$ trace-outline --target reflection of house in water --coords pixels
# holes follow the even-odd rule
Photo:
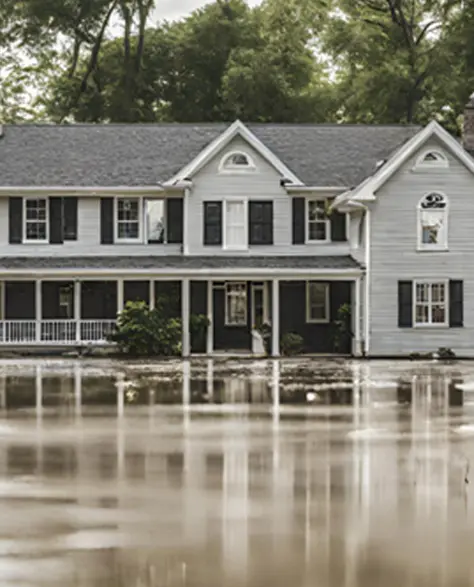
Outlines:
[[[276,570],[272,586],[315,584],[361,585],[361,562],[370,542],[387,539],[380,529],[389,529],[394,538],[403,524],[407,530],[421,528],[448,508],[450,478],[457,473],[451,464],[457,449],[449,445],[447,428],[434,444],[428,435],[437,433],[436,417],[446,415],[461,391],[454,388],[458,378],[454,371],[418,370],[388,382],[377,379],[377,367],[370,364],[354,365],[330,380],[316,373],[313,377],[292,372],[279,362],[252,366],[228,376],[210,362],[205,364],[207,377],[196,385],[192,364],[185,362],[181,376],[160,382],[158,377],[143,377],[134,388],[122,373],[112,376],[83,370],[79,363],[68,371],[26,366],[19,378],[13,370],[0,379],[0,405],[26,433],[2,438],[5,450],[0,463],[7,477],[42,476],[46,486],[51,480],[65,482],[71,500],[99,511],[115,508],[114,521],[107,527],[123,532],[139,532],[139,524],[127,525],[121,514],[127,507],[149,519],[147,531],[156,549],[139,564],[132,556],[112,548],[104,556],[112,568],[127,567],[131,583],[153,566],[175,587],[186,587],[186,578],[200,576],[203,584],[255,583],[271,568]],[[265,411],[254,405],[260,418],[243,418],[240,410],[222,410],[218,403],[267,404]],[[202,576],[204,561],[213,559],[208,578]],[[309,415],[303,423],[290,415],[293,410]],[[203,415],[196,403],[208,403],[209,412]],[[92,575],[84,577],[83,586],[95,585]],[[442,541],[445,528],[440,523],[436,540]],[[308,402],[307,393],[315,393],[320,401]],[[159,536],[165,536],[169,549],[161,546]],[[387,431],[379,438],[364,433]],[[361,435],[349,436],[348,431],[361,431]],[[333,406],[339,402],[352,408]]]

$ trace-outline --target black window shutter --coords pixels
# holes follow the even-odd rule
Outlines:
[[[305,198],[301,197],[294,197],[292,204],[293,228],[293,244],[305,244]]]
[[[262,202],[252,201],[249,204],[249,245],[273,245],[273,201]]]
[[[398,281],[398,327],[413,327],[413,285],[412,281]]]
[[[222,202],[204,202],[204,245],[214,246],[222,244]]]
[[[23,237],[23,199],[20,197],[9,197],[9,244],[21,244]]]
[[[166,223],[167,235],[167,242],[171,244],[183,244],[183,206],[184,202],[183,198],[171,198],[166,200],[166,213],[167,219]]]
[[[50,244],[63,244],[63,197],[49,197],[49,240]]]
[[[333,210],[330,216],[331,230],[331,240],[334,242],[343,242],[347,241],[346,222],[346,214]]]
[[[78,217],[77,213],[78,207],[78,197],[64,197],[63,200],[63,239],[72,241],[77,240],[78,224]]]
[[[451,280],[449,284],[449,302],[450,306],[449,323],[451,327],[463,327],[463,281],[459,280]]]
[[[101,244],[113,244],[114,240],[114,198],[110,197],[102,197],[101,200],[101,218],[100,222],[101,230]]]

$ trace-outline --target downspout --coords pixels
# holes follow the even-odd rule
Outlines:
[[[365,265],[366,269],[365,274],[365,285],[364,308],[364,356],[367,357],[370,353],[370,313],[371,281],[371,210],[365,205],[366,216],[365,219],[366,224],[365,239]]]

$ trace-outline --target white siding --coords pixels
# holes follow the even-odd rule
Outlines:
[[[274,246],[251,246],[247,255],[349,255],[349,245],[345,243],[338,243],[299,245],[292,245],[292,199],[280,185],[280,174],[242,140],[238,138],[206,165],[193,179],[194,186],[190,194],[188,213],[189,222],[188,226],[189,250],[191,255],[230,255],[243,254],[225,250],[221,247],[203,246],[203,201],[221,201],[227,197],[243,197],[255,200],[273,200],[274,218]],[[233,174],[219,174],[218,166],[225,153],[236,150],[243,150],[251,156],[258,169],[254,172]]]
[[[474,356],[474,177],[462,164],[447,151],[443,149],[449,159],[449,168],[412,172],[418,153],[399,170],[380,191],[371,216],[371,260],[370,355],[375,356],[408,354],[412,352],[425,352],[434,351],[441,347],[450,347],[460,356]],[[464,281],[464,328],[398,328],[398,280],[414,280],[418,278],[441,279],[460,279]],[[448,250],[439,252],[417,251],[417,203],[427,191],[441,191],[449,198]],[[443,148],[432,141],[429,146]]]
[[[8,198],[0,198],[0,256],[116,256],[177,255],[181,254],[181,245],[172,245],[122,244],[104,245],[100,244],[100,198],[88,197],[78,198],[78,241],[69,241],[62,244],[9,244],[9,227]]]

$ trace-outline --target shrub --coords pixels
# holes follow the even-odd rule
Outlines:
[[[145,302],[128,302],[118,317],[116,331],[110,335],[109,340],[116,343],[121,352],[135,356],[175,356],[180,354],[181,348],[181,320],[174,318],[169,318],[163,310],[163,304],[157,299],[156,307],[151,311]]]
[[[302,352],[304,343],[303,337],[296,333],[285,333],[281,339],[281,350],[282,354],[288,356],[300,354]]]
[[[438,358],[442,360],[452,360],[456,358],[456,354],[455,353],[452,349],[444,347],[440,347],[436,353]]]
[[[351,309],[350,304],[345,303],[338,308],[336,319],[332,323],[332,335],[335,352],[340,352],[346,349],[352,336],[351,321]]]

